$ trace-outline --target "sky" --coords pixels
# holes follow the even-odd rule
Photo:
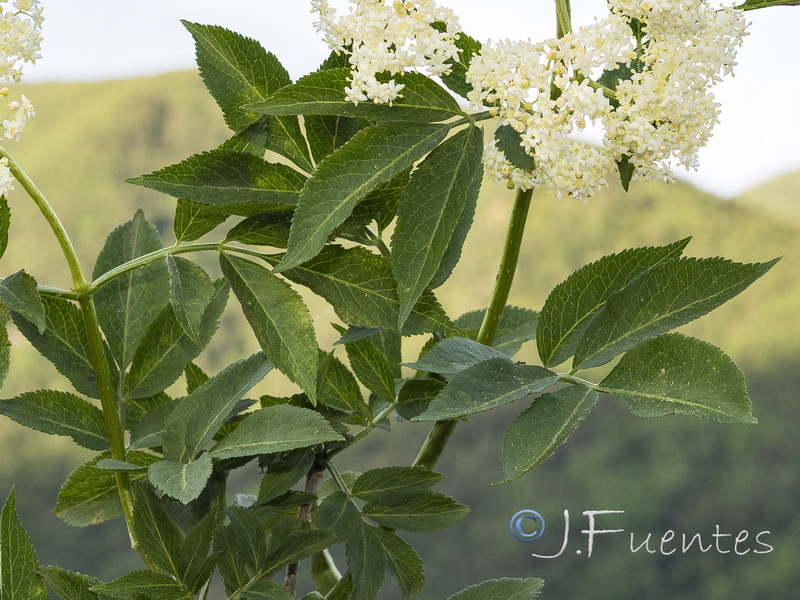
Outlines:
[[[306,0],[92,0],[44,0],[43,59],[25,68],[25,82],[82,81],[126,78],[194,68],[194,44],[179,20],[225,26],[259,41],[278,56],[294,78],[313,70],[329,52],[310,23],[314,20]],[[708,191],[728,198],[781,174],[800,169],[800,54],[797,50],[797,33],[800,28],[800,7],[777,7],[749,12],[750,34],[740,52],[736,75],[715,86],[714,95],[722,104],[721,120],[709,145],[700,152],[700,172],[677,171],[679,176]],[[452,0],[439,2],[455,11],[465,32],[485,43],[489,39],[542,39],[554,36],[554,3],[550,0]],[[573,0],[573,27],[578,27],[604,15],[604,0]],[[331,0],[333,7],[346,7],[346,0]]]

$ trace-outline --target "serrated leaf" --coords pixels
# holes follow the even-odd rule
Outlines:
[[[277,269],[284,270],[296,266],[314,257],[322,248],[328,237],[351,213],[355,205],[364,198],[382,182],[387,181],[411,165],[439,144],[447,132],[448,126],[416,125],[386,123],[369,127],[361,131],[344,145],[321,162],[301,193],[291,230],[288,251]]]
[[[106,450],[109,446],[104,417],[100,409],[81,398],[70,393],[51,390],[40,390],[21,394],[15,398],[0,400],[0,413],[23,425],[48,434],[68,436],[81,446],[94,450]]]
[[[345,492],[337,490],[325,498],[318,506],[316,517],[316,523],[319,528],[332,532],[339,542],[346,541],[359,525],[361,515],[359,510]]]
[[[169,415],[173,412],[176,406],[180,403],[181,399],[176,399],[161,404],[153,408],[145,415],[141,419],[131,431],[130,447],[134,449],[139,449],[163,446],[163,435]]]
[[[168,417],[163,438],[164,458],[189,464],[210,440],[234,409],[240,399],[271,370],[272,365],[262,353],[257,353],[247,359],[235,362],[180,401]]]
[[[36,280],[24,270],[20,270],[0,281],[0,300],[9,311],[17,313],[35,325],[40,333],[44,333],[46,326],[46,321],[44,309],[38,290]]]
[[[128,398],[126,402],[125,419],[125,428],[129,431],[133,431],[141,420],[146,415],[152,410],[163,404],[172,400],[172,398],[164,392],[160,392],[148,397],[132,399]]]
[[[385,577],[386,563],[386,557],[381,540],[376,532],[377,528],[363,522],[352,534],[345,547],[347,561],[350,571],[353,590],[350,600],[375,600],[381,588]]]
[[[342,320],[352,325],[371,328],[397,329],[400,304],[397,294],[397,285],[391,273],[391,265],[388,259],[377,255],[362,247],[344,248],[338,245],[326,245],[316,257],[301,265],[284,271],[283,275],[292,281],[307,287],[328,301]],[[460,331],[446,315],[432,292],[426,290],[412,310],[403,328],[403,334],[410,335],[435,331],[456,335]],[[267,258],[271,264],[277,264],[281,256]]]
[[[543,579],[509,579],[490,580],[467,588],[452,596],[447,600],[534,600],[539,597],[544,584]]]
[[[358,383],[355,377],[343,363],[331,353],[322,352],[319,368],[318,377],[318,402],[324,406],[346,411],[357,411],[363,408],[364,402]]]
[[[76,468],[61,487],[54,513],[67,524],[82,527],[101,523],[122,514],[122,506],[119,500],[114,472],[100,469],[96,465],[99,460],[110,457],[110,452],[104,452]],[[144,467],[161,459],[157,456],[135,451],[127,451],[127,461]],[[133,481],[145,476],[144,473],[131,473],[129,478]]]
[[[419,360],[405,365],[416,370],[444,374],[454,374],[462,371],[478,363],[492,359],[511,361],[505,354],[493,348],[463,337],[454,337],[445,339],[439,342]]]
[[[539,354],[545,366],[554,366],[561,363],[574,353],[582,336],[592,317],[601,309],[612,294],[622,289],[636,277],[648,269],[667,260],[679,257],[691,238],[687,238],[665,246],[630,249],[604,257],[579,269],[552,290],[543,306],[537,329],[537,342]]]
[[[162,391],[177,380],[187,364],[199,355],[202,350],[210,341],[217,329],[221,315],[225,307],[230,289],[225,279],[214,282],[215,294],[206,309],[199,328],[200,345],[195,344],[186,333],[177,319],[171,306],[166,306],[150,327],[135,353],[126,381],[126,395],[130,398],[146,398]]]
[[[573,385],[541,396],[517,418],[504,436],[502,457],[505,483],[519,477],[536,467],[553,453],[557,448],[581,422],[597,402],[598,393],[591,389],[583,386]]]
[[[644,417],[656,417],[671,414],[679,414],[703,418],[725,423],[757,423],[752,414],[752,406],[747,394],[744,376],[729,357],[718,348],[705,342],[675,333],[658,336],[628,351],[597,389],[612,394],[624,402],[633,414]]]
[[[630,158],[626,155],[623,155],[621,159],[616,162],[621,184],[625,192],[629,191],[629,186],[635,171],[635,165],[630,162]]]
[[[177,242],[187,242],[196,240],[214,229],[228,218],[228,215],[204,204],[178,198],[173,223],[173,229]]]
[[[390,466],[369,470],[361,475],[352,486],[352,494],[366,501],[371,501],[411,493],[426,491],[443,477],[442,474],[434,472],[427,468],[414,466],[409,467],[397,466]]]
[[[529,171],[535,169],[535,160],[522,146],[522,135],[509,125],[501,125],[495,130],[494,137],[496,143],[496,147],[503,152],[507,161],[512,164],[516,168]]]
[[[92,590],[111,597],[125,599],[131,598],[135,599],[143,596],[153,600],[191,600],[194,596],[168,575],[153,571],[137,570],[125,574],[111,582],[95,586]]]
[[[412,420],[417,421],[429,421],[456,418],[490,410],[543,390],[558,382],[559,375],[541,367],[514,363],[504,357],[491,359],[474,365],[456,374],[431,403],[427,411]]]
[[[268,246],[280,248],[286,248],[288,244],[289,232],[293,214],[286,211],[276,211],[271,213],[267,213],[248,218],[242,221],[229,231],[226,237],[226,242],[234,241],[249,245]]]
[[[159,498],[147,487],[143,485],[137,485],[135,492],[133,516],[133,531],[137,541],[137,548],[150,562],[171,575],[178,577],[182,575],[178,565],[183,536],[180,530],[167,513]]]
[[[261,409],[247,415],[235,430],[218,443],[210,452],[214,458],[227,458],[281,452],[314,445],[325,442],[342,440],[341,436],[335,432],[325,418],[311,410],[289,405],[281,405]]]
[[[471,62],[475,55],[479,53],[482,47],[481,43],[463,32],[459,32],[455,38],[455,45],[459,51],[457,58],[451,58],[444,62],[450,66],[450,72],[440,76],[441,81],[450,89],[466,99],[473,88],[466,80],[466,74]],[[435,22],[430,25],[441,32],[446,31],[446,24],[439,22]]]
[[[604,306],[587,327],[575,353],[574,367],[587,368],[601,365],[642,342],[700,317],[734,297],[767,272],[779,259],[763,263],[735,263],[722,258],[692,259],[682,258],[658,264],[640,275],[623,289],[609,298]]]
[[[168,276],[166,266],[160,262],[155,262],[127,272],[111,280],[94,293],[97,316],[119,371],[124,371],[133,359],[134,353],[150,325],[168,301]],[[155,226],[146,219],[140,209],[131,220],[117,227],[108,237],[97,259],[93,272],[95,278],[133,259],[162,248],[161,242]]]
[[[150,482],[168,495],[186,504],[199,497],[205,486],[212,471],[212,459],[207,453],[203,453],[195,461],[184,463],[168,460],[160,461],[149,466],[148,471]]]
[[[299,385],[308,396],[312,403],[316,403],[316,376],[318,365],[318,348],[312,319],[308,309],[300,296],[285,282],[258,264],[236,256],[220,254],[220,262],[222,269],[241,305],[242,310],[263,350],[276,367],[292,381]]]
[[[16,512],[16,494],[14,488],[12,488],[0,514],[0,596],[10,600],[48,600],[49,596],[41,577],[36,571],[39,566],[39,562],[30,537],[20,522]]]
[[[99,393],[88,343],[80,310],[68,300],[46,296],[41,298],[45,312],[46,330],[42,335],[36,326],[18,314],[13,313],[14,323],[20,331],[31,343],[37,351],[55,365],[56,369],[70,381],[77,391],[94,398],[99,397]]]
[[[257,113],[276,115],[337,115],[364,118],[376,121],[398,120],[408,122],[429,122],[444,121],[455,116],[464,116],[457,103],[442,87],[423,75],[415,72],[392,75],[396,83],[403,84],[402,97],[395,100],[391,106],[369,102],[355,104],[345,99],[345,88],[351,84],[351,70],[347,68],[337,68],[314,72],[301,78],[295,84],[285,87],[265,100],[245,105],[243,109]]]
[[[4,383],[10,366],[10,359],[11,343],[9,338],[6,324],[10,316],[5,306],[0,301],[0,389],[2,389]]]
[[[424,493],[403,495],[388,497],[382,496],[380,501],[372,501],[365,505],[362,510],[363,516],[371,519],[386,527],[395,528],[414,533],[428,533],[440,530],[454,525],[463,519],[469,511],[468,507],[458,503],[445,494],[430,492]]]
[[[412,546],[395,534],[389,531],[375,528],[375,532],[380,539],[387,558],[387,566],[390,573],[394,576],[398,583],[404,598],[412,598],[418,595],[423,589],[425,577],[424,565],[421,559]]]
[[[235,587],[245,587],[250,577],[231,564],[233,562],[241,563],[249,572],[253,578],[257,578],[264,572],[268,551],[265,531],[258,516],[254,511],[240,507],[228,507],[226,512],[230,521],[230,526],[225,528],[231,531],[236,545],[237,552],[227,552],[228,556],[223,556],[222,560],[228,565],[220,568],[232,574],[237,582]]]
[[[411,420],[425,412],[434,398],[438,395],[446,383],[438,379],[410,379],[405,381],[399,392],[397,401],[396,410],[397,414],[404,419]]]
[[[509,357],[514,356],[525,342],[536,339],[539,316],[538,312],[528,309],[509,305],[504,308],[498,328],[491,346]],[[467,312],[455,320],[455,324],[469,334],[471,339],[476,339],[485,315],[486,309]]]
[[[475,203],[480,187],[482,172],[480,167],[483,148],[483,138],[480,128],[470,126],[451,137],[434,149],[416,169],[400,198],[397,223],[392,239],[392,269],[398,284],[398,295],[401,303],[399,319],[401,326],[423,292],[439,272],[447,249],[454,241],[460,248],[464,238],[455,241],[454,236],[463,212]]]
[[[189,338],[199,346],[201,345],[200,329],[205,311],[214,296],[216,290],[210,277],[200,266],[184,258],[167,255],[166,260],[170,278],[170,301],[176,318]]]
[[[41,567],[36,571],[40,574],[47,585],[61,600],[106,600],[111,597],[90,591],[94,586],[100,585],[104,582],[96,578],[78,573],[74,573],[58,567],[52,566]]]
[[[260,580],[249,587],[247,591],[242,592],[241,597],[247,600],[293,600],[293,596],[289,593],[283,585],[273,582],[265,580]]]
[[[345,344],[347,356],[354,373],[361,383],[370,391],[387,401],[393,402],[395,397],[394,375],[391,366],[386,358],[368,338]]]
[[[110,459],[107,458],[99,460],[96,464],[97,468],[104,470],[117,471],[145,471],[147,467],[128,462],[115,459]]]
[[[198,366],[194,363],[190,362],[184,367],[184,373],[186,380],[187,394],[193,393],[196,389],[209,380],[210,377]]]
[[[315,161],[318,163],[348,141],[357,133],[361,126],[361,120],[349,117],[324,115],[304,115],[304,124],[308,143]]]
[[[8,238],[11,216],[11,214],[7,199],[4,195],[0,195],[0,259],[3,256],[7,248],[9,237]]]
[[[296,562],[328,547],[335,542],[335,536],[330,532],[318,529],[302,529],[286,535],[277,535],[274,528],[266,564],[265,573],[270,574],[289,564]]]
[[[291,454],[278,460],[271,462],[262,478],[259,489],[258,498],[258,503],[266,503],[290,490],[296,483],[308,473],[314,463],[315,455],[311,449],[306,449]]]
[[[290,207],[297,203],[306,177],[288,166],[269,162],[251,154],[222,149],[217,149],[192,156],[180,162],[139,177],[125,180],[130,183],[158,191],[181,199],[185,199],[211,206],[235,215],[251,216],[279,207]]]
[[[745,11],[759,9],[774,6],[796,6],[800,4],[797,0],[746,0],[745,2],[735,7],[736,9],[745,10]]]

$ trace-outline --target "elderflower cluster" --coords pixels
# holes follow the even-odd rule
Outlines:
[[[433,0],[400,1],[366,0],[351,0],[350,13],[338,19],[326,0],[312,0],[312,12],[319,14],[319,21],[315,23],[317,31],[323,32],[327,43],[336,51],[350,53],[349,61],[353,68],[350,86],[346,90],[346,99],[355,103],[369,101],[389,104],[400,96],[404,85],[385,75],[401,74],[405,69],[423,69],[433,76],[450,72],[446,61],[459,55],[454,41],[460,29],[456,18],[451,10],[437,6]]]
[[[500,118],[500,125],[510,125],[519,135],[520,145],[536,160],[532,169],[514,167],[493,141],[485,149],[484,162],[493,176],[523,190],[540,184],[560,195],[564,191],[582,202],[608,183],[605,177],[616,170],[619,161],[626,160],[632,166],[634,179],[671,181],[674,164],[697,169],[697,152],[709,139],[720,109],[709,89],[731,70],[747,27],[741,11],[730,9],[715,10],[704,0],[609,0],[610,16],[562,37],[538,43],[505,41],[485,46],[472,62],[466,76],[473,89],[468,98],[475,108],[487,107]],[[591,124],[601,124],[605,132],[601,149],[578,143],[570,136]]]

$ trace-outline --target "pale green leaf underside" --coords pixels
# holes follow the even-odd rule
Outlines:
[[[30,537],[19,520],[16,510],[16,494],[14,488],[12,488],[0,514],[0,597],[11,600],[48,600],[49,596],[41,577],[36,571],[39,566],[39,562]]]
[[[168,460],[161,461],[150,465],[148,469],[149,478],[152,484],[170,496],[185,504],[195,499],[199,496],[212,472],[212,459],[207,453],[203,453],[195,461],[184,463]]]
[[[0,281],[0,300],[9,311],[18,313],[37,327],[40,333],[43,333],[46,327],[46,321],[44,309],[37,287],[37,281],[22,269]]]
[[[530,309],[507,305],[504,309],[497,331],[492,342],[492,347],[510,357],[515,355],[520,349],[523,343],[536,339],[539,313]],[[463,314],[455,320],[456,325],[469,333],[471,340],[476,338],[487,310],[481,309]]]
[[[419,360],[405,365],[416,370],[444,374],[454,374],[462,371],[477,363],[492,359],[505,360],[511,362],[504,353],[473,340],[461,337],[451,337],[439,342]]]
[[[486,581],[468,588],[452,596],[447,600],[534,600],[539,597],[544,585],[543,579],[503,579]]]
[[[212,280],[202,268],[191,261],[180,257],[174,257],[168,254],[167,261],[170,278],[170,300],[175,316],[190,339],[200,346],[202,342],[200,329],[205,311],[215,294],[215,290]]]

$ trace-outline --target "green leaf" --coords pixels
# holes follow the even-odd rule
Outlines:
[[[335,152],[322,161],[302,190],[291,230],[288,250],[278,269],[283,270],[296,266],[314,257],[322,248],[328,237],[351,213],[355,205],[377,187],[382,182],[387,181],[411,165],[439,144],[447,132],[448,126],[415,125],[388,123],[373,126],[361,131]]]
[[[351,366],[357,378],[367,389],[385,400],[393,402],[395,397],[395,387],[393,371],[387,359],[369,339],[363,339],[345,344],[346,352]]]
[[[207,307],[199,328],[200,345],[195,344],[186,333],[177,318],[171,306],[167,305],[150,327],[136,351],[126,381],[126,393],[129,398],[146,398],[164,390],[178,378],[187,364],[199,355],[202,350],[210,341],[217,329],[219,321],[226,304],[230,287],[223,278],[214,283],[215,294]]]
[[[49,596],[41,577],[36,571],[39,566],[39,562],[29,535],[20,522],[16,512],[16,494],[14,488],[12,488],[0,514],[0,596],[9,600],[48,600]]]
[[[495,130],[494,137],[498,149],[502,151],[506,159],[516,168],[529,171],[535,168],[535,159],[522,146],[522,135],[509,125],[501,125]]]
[[[417,421],[429,421],[456,418],[490,410],[543,390],[558,382],[560,376],[542,367],[513,363],[504,357],[491,359],[474,365],[454,375],[442,391],[431,403],[427,411],[412,420]]]
[[[44,333],[46,326],[46,321],[44,309],[38,290],[36,280],[24,271],[20,270],[0,281],[0,299],[5,305],[9,311],[17,313],[35,325],[40,333]]]
[[[124,371],[132,360],[135,351],[150,325],[168,301],[168,276],[166,266],[159,261],[129,271],[110,281],[94,294],[97,316],[119,370]],[[153,224],[148,221],[140,209],[131,220],[117,227],[108,237],[94,267],[92,277],[96,278],[110,270],[133,259],[162,248],[158,232]]]
[[[274,527],[270,548],[266,563],[265,573],[271,574],[287,565],[301,560],[332,545],[335,541],[335,536],[330,532],[318,529],[302,529],[286,535],[277,535]],[[295,521],[294,517],[290,517]]]
[[[235,430],[218,443],[210,452],[214,458],[227,458],[281,452],[314,445],[330,441],[341,441],[343,438],[333,430],[325,418],[313,411],[307,409],[289,405],[281,405],[261,409],[247,415]]]
[[[265,569],[268,551],[264,528],[256,513],[251,510],[240,507],[228,507],[226,512],[231,523],[228,528],[233,535],[238,552],[226,552],[227,556],[221,557],[225,564],[220,565],[221,570],[234,575],[236,582],[236,587],[244,587],[250,578],[246,573],[241,573],[231,562],[241,563],[255,578],[261,575]],[[215,550],[217,550],[215,541]]]
[[[15,398],[0,400],[0,413],[23,425],[48,434],[68,436],[81,446],[94,450],[104,450],[109,448],[104,417],[100,409],[81,398],[70,393],[50,390],[40,390],[21,394]]]
[[[481,164],[483,137],[480,128],[470,126],[450,138],[434,149],[416,169],[400,198],[397,225],[392,238],[392,269],[398,284],[398,293],[401,304],[399,319],[401,326],[420,296],[439,272],[447,249],[453,241],[460,247],[464,238],[454,240],[454,233],[467,206],[475,203],[480,187],[482,173]]]
[[[1,389],[7,376],[10,365],[10,361],[11,343],[9,338],[6,324],[10,316],[4,304],[0,301],[0,389]]]
[[[242,221],[229,231],[226,237],[226,242],[234,241],[249,245],[268,246],[279,248],[286,248],[288,244],[289,232],[293,214],[285,211],[278,211],[267,213],[248,218]]]
[[[222,213],[207,205],[182,199],[178,199],[176,206],[173,228],[177,242],[187,242],[196,240],[214,229],[228,218],[228,214]]]
[[[88,342],[81,313],[77,306],[66,299],[46,297],[41,298],[45,312],[46,328],[45,333],[40,333],[37,327],[17,313],[12,313],[15,324],[21,333],[29,340],[36,350],[55,365],[56,369],[70,381],[76,390],[88,396],[98,398],[99,394]]]
[[[672,414],[679,414],[703,418],[725,423],[757,423],[752,414],[752,406],[747,394],[744,376],[729,357],[718,348],[700,340],[674,333],[659,336],[642,344],[627,352],[611,372],[601,383],[598,390],[613,394],[624,402],[633,414],[643,417],[657,417]]]
[[[170,277],[170,300],[175,316],[187,335],[197,346],[201,345],[200,329],[205,312],[215,293],[215,289],[212,280],[202,268],[191,261],[183,258],[167,255],[166,260]]]
[[[386,555],[380,538],[376,532],[377,528],[363,522],[353,533],[345,546],[347,561],[351,576],[353,591],[350,600],[375,600],[381,588],[385,577],[386,563]]]
[[[195,460],[187,464],[170,460],[166,460],[150,465],[148,469],[150,482],[168,495],[186,504],[199,497],[205,486],[212,471],[212,459],[207,453],[203,453]]]
[[[407,363],[405,366],[421,371],[444,374],[453,374],[458,373],[478,363],[492,359],[504,360],[510,363],[510,359],[502,352],[473,340],[461,337],[445,338],[439,342],[419,360],[413,363]]]
[[[186,380],[187,390],[187,394],[193,393],[196,389],[209,380],[209,376],[198,366],[191,362],[185,366],[184,373]]]
[[[504,437],[502,457],[505,483],[519,477],[536,467],[547,458],[561,445],[595,405],[598,398],[598,393],[587,387],[574,385],[563,388],[555,392],[542,395],[516,419]]]
[[[136,485],[135,492],[133,518],[133,529],[137,542],[137,548],[150,562],[171,575],[180,577],[181,573],[178,567],[179,557],[183,536],[180,530],[167,513],[159,498],[147,487],[143,485]]]
[[[141,419],[131,431],[130,447],[136,449],[150,448],[162,446],[163,442],[163,435],[169,415],[172,413],[181,400],[177,399],[168,401],[157,406],[152,409],[145,415]]]
[[[109,596],[98,594],[89,589],[104,583],[100,580],[90,576],[71,572],[61,568],[53,566],[47,566],[41,567],[36,571],[40,574],[47,585],[61,600],[108,600]]]
[[[310,448],[292,453],[270,463],[261,481],[258,496],[258,503],[267,503],[288,491],[309,472],[314,462],[316,456]]]
[[[175,197],[213,206],[230,214],[251,216],[279,207],[288,207],[297,204],[306,177],[286,165],[271,163],[251,154],[222,149],[217,149],[192,156],[178,163],[139,177],[125,180],[130,183],[158,191]]]
[[[0,195],[0,259],[3,256],[7,248],[9,237],[8,238],[10,224],[11,214],[6,196]]]
[[[344,248],[338,245],[326,245],[318,255],[301,265],[284,271],[283,275],[292,281],[307,287],[328,301],[342,320],[355,326],[397,329],[400,304],[397,293],[397,284],[393,278],[389,259],[377,255],[362,247]],[[403,327],[403,334],[410,335],[435,331],[456,334],[460,331],[446,315],[432,292],[425,290]],[[276,264],[281,257],[277,256],[266,259],[272,264]]]
[[[389,531],[376,528],[375,532],[379,537],[387,557],[387,567],[398,583],[404,598],[412,598],[418,595],[423,589],[425,577],[424,565],[421,559],[412,546],[395,534]]]
[[[221,267],[241,305],[243,312],[263,350],[276,367],[292,381],[299,385],[308,396],[312,403],[316,403],[316,378],[319,356],[313,321],[308,309],[300,296],[285,282],[260,265],[236,256],[220,254]]]
[[[752,10],[776,6],[796,6],[800,4],[797,0],[747,0],[734,8],[744,10]]]
[[[413,72],[390,76],[396,83],[404,85],[401,97],[394,101],[392,106],[370,102],[354,104],[345,99],[345,88],[351,84],[351,70],[347,68],[336,68],[312,73],[298,80],[295,84],[285,87],[265,100],[245,105],[243,109],[257,113],[275,115],[336,115],[365,118],[375,121],[434,122],[447,120],[455,116],[464,116],[457,103],[441,86],[421,74]]]
[[[643,273],[622,290],[608,299],[605,305],[587,327],[575,353],[574,367],[587,368],[601,365],[646,340],[689,322],[709,312],[735,296],[768,271],[779,259],[763,263],[736,263],[721,258],[693,259],[681,258],[656,265]]]
[[[348,141],[357,133],[361,126],[361,119],[339,116],[315,115],[304,115],[304,123],[308,143],[315,161],[318,163]]]
[[[451,66],[449,73],[440,76],[441,80],[449,89],[466,98],[473,88],[466,80],[466,74],[471,62],[476,54],[480,53],[482,47],[481,43],[463,32],[459,32],[456,36],[455,40],[455,44],[459,51],[457,59],[449,59],[445,62]],[[441,32],[446,31],[446,24],[439,22],[435,22],[430,25]]]
[[[592,317],[601,309],[612,294],[622,289],[636,277],[645,271],[665,261],[679,257],[691,238],[686,238],[665,246],[629,249],[602,258],[579,269],[552,290],[543,307],[538,323],[537,340],[539,354],[545,366],[554,366],[561,363],[573,354]]]
[[[617,166],[620,178],[620,181],[624,191],[629,192],[629,186],[635,171],[635,165],[631,163],[628,155],[623,155],[621,159],[617,161]]]
[[[248,588],[248,591],[242,592],[242,597],[246,600],[293,600],[293,596],[289,593],[283,585],[262,579]]]
[[[144,471],[148,468],[125,461],[113,459],[101,459],[96,464],[97,468],[105,470],[116,471],[122,472],[123,471]]]
[[[362,474],[355,482],[352,487],[352,494],[364,500],[369,501],[378,500],[404,494],[426,491],[441,479],[443,475],[422,467],[413,466],[409,467],[397,466],[390,466],[370,470]]]
[[[514,356],[525,342],[536,339],[539,316],[538,312],[528,309],[509,305],[504,308],[498,328],[491,346],[509,357]],[[468,333],[471,339],[476,339],[485,315],[486,309],[467,312],[455,320],[456,325]]]
[[[534,600],[539,597],[544,584],[543,579],[509,579],[490,580],[467,588],[452,596],[447,600]]]
[[[271,370],[272,365],[260,351],[244,361],[237,361],[209,380],[179,402],[167,419],[163,440],[164,458],[189,464],[210,440],[234,409],[238,401]]]
[[[354,412],[364,408],[364,401],[356,378],[342,362],[331,353],[322,352],[317,379],[318,383],[318,402],[323,405],[340,410]]]
[[[137,599],[145,596],[149,600],[191,600],[194,596],[168,575],[153,571],[137,570],[124,574],[112,582],[94,586],[93,590],[111,597],[125,599]]]
[[[438,379],[410,379],[405,381],[399,392],[397,401],[396,410],[397,414],[404,419],[411,420],[423,413],[427,410],[432,401],[444,387],[445,383]]]
[[[454,525],[463,519],[469,511],[468,507],[458,503],[448,496],[440,493],[426,492],[421,494],[395,496],[382,498],[380,502],[373,501],[365,505],[362,510],[363,516],[371,519],[386,527],[399,529],[414,533],[428,533],[440,530]]]
[[[316,517],[316,523],[319,528],[327,530],[334,534],[339,542],[346,541],[358,527],[361,517],[361,513],[345,492],[338,490],[328,496],[319,504]]]
[[[110,452],[104,452],[75,469],[60,489],[54,513],[62,520],[69,525],[82,527],[101,523],[122,514],[122,506],[119,500],[114,472],[101,469],[96,466],[99,461],[110,457]],[[127,451],[127,461],[133,464],[147,466],[160,459],[156,456],[136,451]],[[144,477],[146,473],[130,473],[131,481]]]

